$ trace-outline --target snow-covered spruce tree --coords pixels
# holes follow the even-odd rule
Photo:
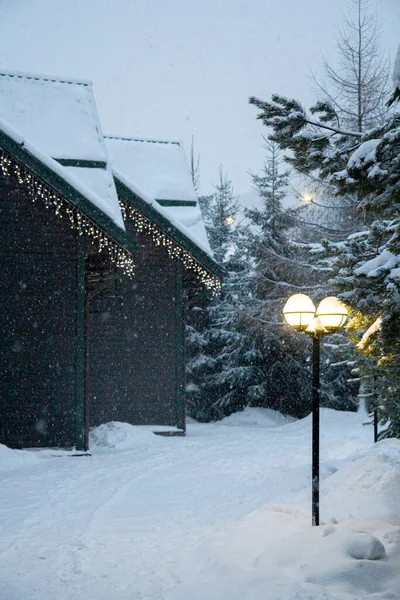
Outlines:
[[[282,324],[282,307],[291,294],[300,292],[310,293],[315,297],[324,295],[325,270],[309,264],[306,246],[294,240],[304,238],[304,233],[313,228],[303,220],[308,220],[308,208],[283,208],[283,202],[287,194],[288,172],[280,172],[280,153],[276,144],[266,142],[267,156],[261,175],[253,175],[253,184],[263,202],[262,208],[247,211],[247,215],[252,223],[252,233],[250,237],[250,250],[253,256],[253,301],[250,307],[248,326],[263,356],[264,374],[262,400],[263,404],[297,416],[304,416],[309,410],[311,390],[310,385],[310,343],[304,336],[300,336]],[[344,371],[331,371],[325,361],[322,370],[322,405],[344,409],[354,407]],[[333,352],[329,351],[328,358],[333,363]],[[259,324],[267,320],[270,324]],[[351,371],[347,368],[347,377]]]
[[[374,360],[379,369],[371,381],[375,380],[374,389],[366,387],[370,395],[378,393],[382,422],[391,423],[383,435],[400,437],[400,325],[400,163],[400,111],[390,117],[382,128],[370,131],[363,139],[359,147],[351,156],[345,168],[332,176],[339,189],[357,186],[361,191],[361,206],[375,218],[372,225],[356,237],[352,236],[340,246],[325,243],[326,251],[335,256],[337,274],[333,282],[346,300],[355,310],[352,327],[354,331],[359,323],[359,333],[364,334],[358,348]],[[365,376],[365,370],[360,373]]]
[[[379,49],[377,19],[371,10],[369,0],[352,0],[349,4],[349,11],[337,41],[338,65],[337,69],[324,60],[322,79],[315,78],[319,101],[312,109],[321,115],[321,121],[328,125],[328,120],[337,131],[342,128],[357,133],[360,140],[366,129],[374,125],[382,123],[388,112],[385,102],[388,92],[387,86],[389,61]],[[342,189],[338,197],[336,187],[328,177],[321,177],[315,169],[295,164],[296,168],[307,178],[310,189],[314,190],[320,201],[315,208],[319,211],[319,223],[323,226],[319,239],[324,236],[332,242],[344,239],[348,235],[367,228],[373,220],[373,216],[360,208],[360,198],[358,189],[349,192]],[[342,397],[347,394],[351,403],[355,388],[349,390],[346,384],[347,375],[356,358],[354,350],[342,334],[337,334],[335,339],[326,344],[328,360],[334,367],[324,366],[322,383],[328,397],[336,401],[338,391],[342,387]],[[303,154],[307,155],[307,142],[303,140]],[[327,256],[322,254],[323,266],[327,266]],[[332,398],[333,384],[336,389]],[[350,147],[354,140],[350,138]],[[297,157],[302,156],[299,150]],[[310,124],[308,131],[313,128]]]
[[[382,124],[388,112],[386,103],[389,93],[389,74],[390,62],[389,57],[380,49],[377,13],[372,11],[370,0],[350,0],[343,25],[337,38],[337,68],[324,59],[321,77],[314,76],[318,100],[330,104],[335,111],[337,126],[362,133],[373,127]],[[328,182],[319,180],[319,197],[332,208],[327,211],[330,217],[336,224],[337,229],[347,230],[352,227],[355,232],[370,218],[365,212],[358,210],[359,204],[358,193],[342,195],[338,203],[333,196]]]
[[[369,0],[350,0],[343,26],[337,39],[337,69],[324,59],[321,79],[314,77],[319,99],[331,104],[336,112],[338,125],[363,133],[372,127],[382,124],[388,114],[387,98],[389,94],[389,71],[390,61],[380,47],[377,14],[373,12]],[[332,241],[342,239],[347,235],[367,228],[375,217],[359,209],[360,201],[358,191],[351,194],[341,194],[340,198],[332,197],[331,186],[326,178],[319,187],[319,193],[324,203],[331,207],[325,211],[327,219],[324,223],[329,225],[329,219],[334,222],[337,232],[333,235],[326,232],[326,237]],[[374,380],[373,376],[365,374],[365,369],[371,367],[371,361],[366,362],[355,356],[354,346],[347,341],[343,332],[336,336],[338,344],[328,344],[336,358],[338,368],[333,367],[325,373],[327,379],[336,374],[344,384],[344,376],[356,359],[359,365],[354,368],[360,373],[360,400],[363,401],[365,379]],[[345,368],[346,358],[349,364]]]
[[[238,199],[235,195],[232,183],[223,172],[222,167],[219,168],[219,182],[214,186],[215,192],[206,210],[206,227],[209,240],[212,249],[216,260],[222,264],[227,261],[229,254],[232,250],[233,239],[235,235],[236,230],[233,226],[239,209]]]
[[[380,318],[382,323],[374,338],[378,356],[378,365],[384,374],[380,379],[385,382],[385,389],[381,390],[380,398],[383,417],[391,420],[387,435],[398,435],[400,428],[398,417],[398,396],[400,377],[398,322],[400,314],[399,292],[400,254],[399,236],[400,232],[400,113],[398,107],[386,120],[384,124],[365,132],[340,128],[335,109],[327,103],[318,102],[307,112],[297,101],[274,95],[271,102],[264,102],[255,98],[249,99],[260,111],[258,117],[273,131],[269,138],[278,144],[280,148],[288,152],[287,160],[300,173],[311,174],[332,185],[338,198],[347,195],[358,197],[359,208],[371,216],[372,223],[362,231],[354,233],[340,243],[325,241],[324,246],[336,275],[329,281],[332,287],[353,310],[351,325],[358,321],[364,326],[359,330],[359,336]]]
[[[197,419],[205,421],[217,419],[243,408],[249,402],[248,397],[254,387],[260,382],[260,371],[258,367],[259,355],[252,342],[240,328],[242,299],[246,295],[248,266],[246,251],[241,242],[241,229],[237,222],[238,204],[232,185],[220,168],[218,184],[213,195],[202,198],[201,204],[211,247],[217,260],[225,267],[227,274],[224,280],[221,294],[212,300],[203,314],[200,325],[188,327],[188,346],[190,355],[187,370],[187,393],[189,414]]]
[[[304,350],[309,342],[282,325],[282,308],[288,296],[304,288],[304,281],[313,282],[308,273],[305,279],[298,248],[295,253],[290,241],[298,222],[299,210],[292,208],[283,208],[283,202],[287,194],[289,174],[280,170],[280,157],[277,145],[266,141],[267,154],[261,174],[252,174],[253,185],[262,202],[261,208],[246,209],[245,214],[250,223],[246,244],[248,254],[251,258],[251,270],[249,278],[249,289],[251,300],[244,305],[242,321],[249,338],[254,340],[255,346],[261,356],[262,382],[253,390],[252,405],[269,407],[294,416],[303,417],[309,411],[310,395],[310,370],[308,360],[309,352]]]
[[[210,326],[207,333],[209,354],[214,361],[214,367],[203,380],[203,389],[206,397],[211,406],[211,412],[212,418],[220,418],[242,409],[253,402],[258,396],[263,375],[262,370],[263,358],[253,338],[247,333],[243,315],[245,306],[252,301],[249,291],[249,268],[248,255],[243,243],[245,237],[242,232],[236,229],[231,252],[224,263],[227,273],[222,289],[221,295],[209,306]]]
[[[253,184],[262,200],[262,209],[249,209],[246,213],[252,224],[248,247],[253,257],[253,300],[249,308],[248,328],[263,356],[264,376],[260,397],[263,404],[297,416],[302,416],[309,411],[310,397],[310,342],[282,324],[282,308],[288,297],[295,292],[310,293],[316,300],[325,295],[326,268],[309,264],[307,245],[295,241],[302,238],[314,228],[308,221],[308,207],[294,208],[284,208],[283,204],[288,191],[288,173],[280,170],[281,157],[277,144],[266,141],[267,156],[261,175],[253,175]],[[340,409],[354,409],[354,391],[346,382],[350,374],[350,368],[330,369],[329,363],[337,363],[336,350],[329,350],[326,354],[321,373],[322,393],[322,405]]]

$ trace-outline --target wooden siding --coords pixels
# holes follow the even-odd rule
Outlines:
[[[75,376],[76,362],[75,349],[76,315],[76,235],[67,222],[59,218],[38,200],[34,203],[19,186],[14,177],[0,178],[0,258],[1,262],[0,299],[1,312],[0,319],[0,369],[2,393],[0,399],[0,442],[13,447],[66,446],[75,444]]]
[[[139,240],[141,247],[135,258],[137,272],[133,279],[119,278],[114,284],[90,299],[90,328],[89,343],[90,365],[89,381],[90,393],[90,422],[92,426],[113,420],[124,421],[135,424],[153,424],[174,425],[182,421],[176,396],[177,380],[180,372],[177,368],[177,344],[179,340],[179,328],[183,323],[177,323],[177,289],[178,265],[170,259],[164,249],[156,248],[143,234]],[[137,240],[137,234],[128,228],[128,232]]]
[[[114,420],[138,424],[156,424],[184,426],[183,362],[184,358],[182,276],[180,264],[170,259],[165,249],[155,247],[145,235],[139,235],[128,226],[128,232],[140,245],[135,257],[137,275],[131,280],[112,266],[107,256],[100,255],[89,243],[83,248],[79,237],[66,220],[61,219],[43,205],[39,199],[34,203],[14,177],[0,177],[0,257],[1,263],[0,294],[0,373],[2,388],[0,399],[0,442],[12,447],[79,446],[82,450],[88,446],[83,427],[86,421],[92,426]],[[82,311],[85,297],[78,293],[77,275],[84,276],[83,263],[79,258],[85,250],[86,293],[87,371],[83,370],[84,344],[83,336],[84,316]],[[84,412],[84,376],[86,380],[89,418]],[[81,306],[81,319],[77,313],[77,302]]]

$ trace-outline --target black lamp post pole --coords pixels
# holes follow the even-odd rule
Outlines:
[[[376,390],[376,381],[377,377],[378,376],[374,375],[373,380],[373,384],[374,402],[375,406],[373,411],[374,419],[374,443],[377,443],[378,439],[378,402]]]
[[[374,414],[374,443],[377,443],[378,439],[378,411],[376,407],[373,412]]]
[[[319,419],[320,397],[320,337],[314,333],[313,340],[313,369],[312,392],[312,526],[319,526]]]

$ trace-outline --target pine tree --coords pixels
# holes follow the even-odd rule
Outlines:
[[[311,109],[309,114],[296,102],[275,95],[270,107],[275,114],[269,113],[273,121],[273,138],[284,142],[279,146],[288,150],[296,170],[306,176],[315,187],[322,202],[320,206],[326,239],[324,244],[326,252],[319,254],[325,265],[330,265],[333,270],[340,268],[337,260],[332,258],[337,254],[336,248],[343,248],[342,242],[334,243],[360,230],[367,230],[376,218],[363,205],[361,192],[357,185],[338,187],[334,174],[346,166],[348,158],[360,143],[369,127],[382,124],[389,113],[384,101],[388,94],[387,84],[389,62],[379,50],[376,14],[371,13],[369,0],[351,0],[349,11],[338,39],[339,68],[335,69],[325,60],[323,67],[324,78],[320,81],[314,77],[318,89],[319,101]],[[338,379],[333,379],[337,388],[355,361],[353,353],[342,335],[337,344],[328,344],[334,355],[329,357],[337,366],[324,374],[323,382],[328,383],[337,371]],[[323,386],[330,397],[332,389],[330,385]],[[289,126],[292,139],[288,139],[285,127]],[[366,369],[366,363],[361,361],[359,369]],[[324,207],[328,219],[323,220]],[[342,289],[334,285],[334,292]]]
[[[238,213],[239,206],[238,199],[235,195],[232,183],[223,172],[222,167],[219,168],[219,180],[215,186],[215,192],[206,209],[206,225],[209,241],[216,260],[223,265],[227,259],[227,255],[231,248],[235,229],[233,226]]]
[[[206,396],[211,404],[213,418],[220,418],[242,409],[251,403],[257,395],[259,386],[262,382],[262,356],[251,336],[249,336],[244,325],[244,310],[250,299],[248,295],[249,282],[248,254],[242,242],[244,238],[243,232],[236,229],[233,234],[234,238],[229,255],[224,263],[227,273],[220,297],[214,300],[209,309],[210,325],[208,332],[208,351],[214,362],[214,367],[204,380],[204,389]]]
[[[380,399],[383,417],[391,420],[386,435],[398,435],[400,427],[398,402],[396,396],[400,388],[400,355],[398,323],[400,314],[399,300],[400,282],[400,219],[399,215],[400,197],[400,114],[398,110],[388,116],[384,124],[365,132],[340,128],[335,108],[326,103],[319,102],[311,108],[309,113],[296,101],[274,95],[271,102],[265,102],[252,98],[251,102],[260,109],[259,118],[272,129],[271,140],[290,153],[287,159],[298,172],[311,175],[329,183],[339,198],[351,195],[357,197],[359,209],[370,215],[370,220],[363,230],[338,243],[326,240],[323,245],[335,275],[330,282],[332,287],[353,310],[350,327],[356,327],[360,338],[380,318],[381,324],[373,337],[359,349],[375,354],[381,373],[380,380],[385,382]]]
[[[203,198],[201,202],[211,247],[217,260],[224,266],[227,271],[220,296],[212,300],[208,307],[201,327],[190,327],[188,333],[188,344],[191,356],[188,363],[187,374],[188,381],[187,392],[190,415],[202,421],[217,419],[243,408],[248,402],[249,392],[259,383],[260,373],[257,362],[259,357],[253,343],[241,329],[242,299],[245,295],[248,266],[246,251],[240,241],[243,237],[237,219],[239,206],[232,184],[220,169],[218,182],[213,195]]]
[[[253,240],[257,245],[262,241],[262,246],[257,249],[259,254],[265,248],[270,255],[272,251],[278,255],[290,253],[286,234],[288,229],[293,227],[294,211],[284,210],[282,204],[287,194],[289,175],[287,171],[279,173],[280,154],[277,144],[264,139],[267,155],[261,175],[252,174],[252,180],[253,186],[262,200],[262,209],[255,208],[246,210],[245,214],[258,229],[258,233],[253,234]],[[258,259],[268,262],[265,258],[258,254]]]
[[[308,342],[282,326],[282,318],[281,313],[287,294],[294,293],[304,286],[304,270],[298,257],[299,249],[294,250],[291,238],[298,224],[301,210],[293,208],[284,208],[283,203],[287,194],[289,173],[280,169],[280,154],[277,144],[264,140],[267,154],[261,174],[252,174],[253,185],[262,201],[261,207],[246,210],[245,214],[251,224],[247,242],[248,251],[252,258],[252,268],[250,284],[252,298],[246,308],[246,330],[262,357],[262,380],[257,389],[257,397],[252,398],[252,404],[276,409],[294,416],[301,417],[308,413],[310,398],[310,370],[304,349]]]

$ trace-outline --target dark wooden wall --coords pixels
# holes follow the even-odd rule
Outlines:
[[[177,280],[179,266],[168,257],[164,249],[156,248],[145,235],[138,237],[127,223],[128,232],[140,242],[140,249],[135,256],[136,274],[133,279],[119,278],[116,283],[90,299],[90,329],[89,342],[90,364],[89,386],[90,390],[90,422],[92,426],[113,420],[124,421],[135,424],[177,425],[181,419],[177,402],[177,389],[179,374],[177,362],[177,347],[179,335],[179,327],[183,327],[182,316],[177,315]]]
[[[73,445],[75,441],[75,395],[76,285],[76,235],[67,222],[58,217],[38,199],[34,204],[14,177],[0,177],[0,262],[1,266],[0,287],[0,370],[1,385],[0,406],[0,442],[12,447],[63,446]]]
[[[79,238],[67,220],[57,216],[38,199],[34,203],[14,177],[0,177],[0,372],[1,384],[0,407],[0,442],[12,447],[73,446],[76,440],[77,363],[77,263]],[[132,280],[114,269],[106,255],[99,255],[94,247],[86,246],[87,287],[88,377],[87,384],[90,426],[94,426],[113,420],[139,424],[184,425],[183,388],[183,328],[182,300],[180,288],[181,266],[169,258],[164,248],[156,248],[145,235],[138,236],[128,222],[128,232],[141,244],[135,258],[136,274]],[[100,271],[100,279],[91,279],[91,272]]]

